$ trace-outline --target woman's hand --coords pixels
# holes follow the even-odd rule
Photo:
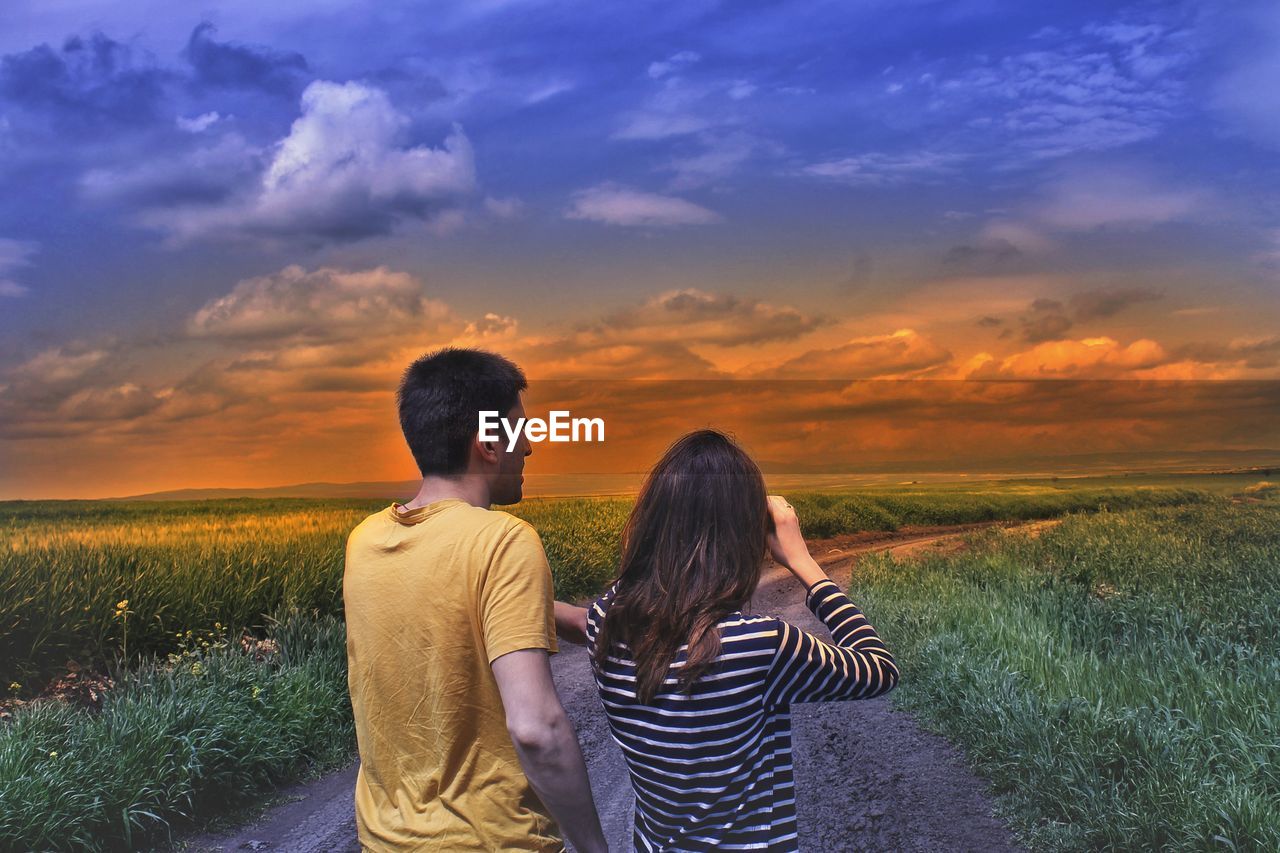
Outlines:
[[[814,561],[802,536],[797,515],[793,507],[781,496],[772,495],[767,498],[772,527],[767,539],[771,556],[777,562],[785,567],[808,588],[827,577],[825,571]]]
[[[794,509],[782,496],[770,495],[767,499],[771,522],[771,530],[768,536],[768,543],[771,556],[776,562],[790,569],[809,556],[809,551],[801,533],[798,517]]]

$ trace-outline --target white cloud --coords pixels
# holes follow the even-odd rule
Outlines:
[[[648,76],[654,79],[660,79],[682,70],[700,61],[701,57],[698,53],[691,51],[682,51],[672,55],[667,60],[652,62],[648,68]]]
[[[1087,230],[1106,225],[1140,227],[1180,219],[1194,211],[1200,202],[1200,195],[1196,191],[1163,187],[1149,177],[1131,170],[1109,169],[1071,172],[1047,188],[1047,198],[1037,212],[1037,217],[1048,225],[1065,230]]]
[[[643,304],[616,312],[603,318],[600,322],[583,328],[584,335],[613,343],[624,342],[648,345],[663,341],[693,345],[737,346],[797,338],[812,331],[827,322],[824,318],[805,314],[790,306],[778,306],[724,293],[711,293],[692,288],[664,292],[647,300]]]
[[[801,170],[803,174],[857,186],[885,186],[920,181],[930,181],[951,174],[965,158],[960,155],[922,151],[903,154],[890,154],[873,152],[811,164]]]
[[[363,271],[348,271],[325,267],[309,271],[295,264],[269,275],[245,279],[237,283],[230,293],[206,304],[189,319],[186,332],[193,337],[259,339],[295,336],[313,339],[338,340],[376,330],[384,333],[394,329],[417,328],[423,331],[435,330],[450,317],[445,304],[425,297],[420,281],[407,273],[393,271],[381,266]]]
[[[143,387],[131,382],[125,382],[117,385],[100,388],[86,388],[73,392],[58,405],[56,411],[58,416],[67,420],[83,423],[90,422],[127,421],[146,415],[161,405],[163,398],[154,390]]]
[[[1185,57],[1176,41],[1171,42],[1169,32],[1162,26],[1150,23],[1136,24],[1125,22],[1116,22],[1108,24],[1085,26],[1084,33],[1102,38],[1105,42],[1120,46],[1124,52],[1124,59],[1137,77],[1152,79],[1184,63]]]
[[[796,339],[829,322],[823,317],[803,314],[790,306],[778,306],[728,294],[688,289],[665,292],[563,333],[529,337],[516,343],[515,352],[521,363],[535,365],[540,377],[679,378],[726,378],[730,376],[694,349],[706,347],[751,347],[770,342]]]
[[[1039,343],[1031,349],[1011,354],[1001,359],[975,357],[970,363],[968,378],[1101,378],[1131,376],[1136,372],[1160,367],[1170,362],[1171,356],[1157,341],[1139,338],[1126,345],[1106,336],[1076,340],[1064,339]]]
[[[11,271],[31,265],[30,256],[38,250],[39,246],[36,242],[0,238],[0,297],[18,297],[26,294],[29,289],[10,277]]]
[[[295,121],[290,133],[279,145],[278,153],[264,177],[264,205],[288,208],[305,197],[308,204],[347,194],[353,187],[379,199],[426,197],[468,191],[475,180],[469,143],[457,127],[440,150],[423,146],[406,149],[397,146],[409,119],[395,110],[385,92],[351,82],[341,85],[318,80],[307,87],[302,96],[303,115]]]
[[[191,133],[201,133],[222,118],[218,112],[214,111],[210,111],[193,118],[188,118],[179,116],[176,120],[177,126],[184,131]]]
[[[991,221],[984,226],[979,237],[979,244],[988,247],[1002,244],[1012,246],[1022,252],[1030,254],[1040,254],[1050,251],[1055,247],[1053,242],[1033,228],[1021,223],[1004,220]]]
[[[1014,146],[1035,158],[1055,157],[1074,152],[1111,149],[1155,136],[1179,109],[1185,90],[1178,73],[1151,74],[1154,67],[1170,73],[1190,62],[1191,55],[1181,42],[1181,34],[1155,25],[1141,28],[1143,41],[1115,44],[1120,28],[1091,27],[1051,48],[1007,56],[995,64],[977,68],[951,81],[950,91],[989,105],[988,118],[974,122],[974,128],[1004,131]]]
[[[276,418],[305,420],[308,412],[333,409],[334,392],[344,399],[369,391],[385,392],[408,359],[424,350],[454,342],[508,340],[514,336],[516,320],[491,313],[470,324],[455,316],[446,304],[428,296],[424,282],[412,275],[382,267],[354,270],[325,267],[308,270],[294,264],[268,275],[244,279],[164,335],[72,342],[37,353],[19,365],[0,372],[0,438],[78,435],[91,430],[100,435],[139,434],[178,420],[199,419],[235,408],[241,414],[235,421],[204,421],[215,433]],[[289,406],[282,406],[283,395],[292,395]]]
[[[682,136],[732,124],[736,121],[732,113],[726,110],[726,90],[723,83],[693,82],[674,74],[659,78],[656,91],[646,97],[640,106],[623,114],[620,126],[611,136],[618,140],[659,140]]]
[[[685,112],[674,109],[664,109],[660,107],[638,111],[629,115],[621,128],[613,134],[612,138],[622,140],[656,140],[696,133],[710,128],[713,124],[708,119],[693,112]]]
[[[602,185],[575,193],[572,208],[565,214],[566,218],[596,221],[611,225],[630,226],[668,226],[713,224],[722,221],[722,217],[713,211],[680,198],[655,194],[609,185]]]
[[[255,189],[223,204],[151,210],[143,218],[144,223],[169,232],[179,241],[211,235],[299,237],[317,241],[341,241],[388,233],[403,219],[431,221],[455,205],[475,188],[475,169],[471,144],[456,124],[440,148],[404,145],[411,119],[395,109],[385,91],[355,82],[314,81],[301,95],[302,116],[295,120],[288,135],[274,146],[274,153]]]
[[[1186,70],[1197,56],[1190,32],[1174,23],[1170,14],[1153,9],[1149,17],[1132,20],[1123,17],[1107,24],[1086,26],[1072,32],[1047,27],[1036,33],[1027,49],[1001,55],[971,54],[959,65],[943,60],[930,62],[923,74],[919,63],[890,75],[878,104],[901,115],[905,109],[913,109],[913,121],[931,123],[946,140],[940,150],[960,151],[997,162],[1005,168],[1076,153],[1114,149],[1154,137],[1191,108],[1187,97]]]
[[[783,152],[782,146],[746,133],[732,132],[721,136],[707,133],[700,141],[704,149],[698,153],[674,158],[660,168],[675,173],[669,188],[677,191],[697,188],[718,182],[732,175],[751,159],[758,156],[777,156]]]
[[[1157,180],[1141,171],[1128,168],[1104,168],[1073,169],[1062,173],[1042,189],[1039,199],[1022,207],[1016,219],[1006,215],[987,221],[976,239],[976,246],[990,249],[1001,245],[1010,246],[1025,254],[1042,254],[1055,250],[1056,244],[1050,235],[1091,230],[1102,227],[1139,228],[1187,218],[1205,205],[1205,194],[1198,190],[1162,186]]]
[[[570,91],[575,88],[575,84],[571,82],[562,80],[553,80],[535,88],[524,97],[524,104],[531,105],[541,103],[563,93]]]
[[[465,339],[513,339],[518,329],[518,321],[513,317],[487,312],[480,320],[468,323],[464,328],[461,337]]]
[[[500,219],[512,219],[520,216],[524,209],[524,203],[518,198],[514,197],[500,198],[487,196],[484,200],[484,207],[494,217]]]
[[[753,374],[758,378],[868,379],[873,378],[901,378],[931,374],[951,362],[952,354],[944,346],[910,328],[903,328],[887,334],[858,337],[832,348],[813,350]]]
[[[34,381],[46,386],[60,384],[78,379],[105,362],[111,354],[107,348],[66,345],[43,350],[10,371],[7,378],[22,381]]]

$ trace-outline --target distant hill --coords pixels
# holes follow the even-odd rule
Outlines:
[[[1234,451],[1143,452],[1124,454],[1084,454],[1046,458],[1023,458],[986,461],[959,459],[882,463],[859,468],[762,460],[760,464],[772,487],[801,488],[811,480],[814,487],[821,487],[826,479],[838,479],[852,486],[908,477],[925,481],[1030,477],[1141,474],[1270,472],[1280,470],[1280,449],[1255,449]],[[115,497],[106,500],[196,500],[238,498],[292,498],[405,500],[415,494],[420,482],[416,480],[342,483],[319,482],[259,488],[191,488]],[[547,497],[634,494],[643,478],[643,472],[547,474],[530,473],[526,476],[525,491],[527,497]]]
[[[161,491],[135,495],[106,498],[106,500],[199,500],[241,498],[286,498],[406,500],[416,493],[420,485],[420,480],[338,483],[319,482],[258,488],[196,488]],[[643,475],[638,472],[626,473],[554,475],[528,473],[525,482],[525,497],[551,497],[626,494],[635,492]]]
[[[419,480],[346,483],[329,483],[321,482],[259,488],[197,488],[155,492],[129,496],[108,498],[107,500],[201,500],[249,497],[254,498],[276,498],[291,497],[302,498],[405,499],[415,494],[419,486]]]

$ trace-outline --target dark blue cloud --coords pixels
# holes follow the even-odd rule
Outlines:
[[[361,79],[368,83],[396,92],[409,102],[421,106],[447,97],[449,93],[443,82],[424,66],[422,57],[410,55],[398,57],[382,67],[364,75]]]
[[[117,204],[128,210],[165,209],[194,205],[213,205],[226,202],[237,193],[247,191],[258,181],[265,163],[263,152],[246,143],[239,134],[229,133],[192,149],[174,154],[166,152],[116,168],[92,168],[79,179],[80,196],[91,202]]]
[[[58,51],[46,44],[0,58],[0,102],[58,133],[80,135],[146,126],[160,119],[170,86],[179,78],[176,73],[158,66],[152,57],[98,32],[86,38],[71,36]]]
[[[295,96],[305,84],[310,69],[303,55],[293,51],[280,51],[215,41],[216,26],[206,21],[196,26],[181,54],[190,65],[193,73],[192,84],[197,91],[209,89],[258,89],[285,96]]]

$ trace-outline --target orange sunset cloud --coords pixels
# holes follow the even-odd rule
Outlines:
[[[10,449],[10,493],[69,493],[87,476],[102,495],[191,484],[254,486],[294,482],[392,479],[413,476],[396,429],[392,394],[400,372],[418,353],[444,345],[480,346],[508,354],[531,379],[530,401],[540,406],[567,405],[606,416],[614,430],[604,448],[546,449],[544,465],[562,471],[635,469],[682,429],[712,423],[741,431],[761,457],[808,467],[825,458],[834,469],[968,453],[976,460],[1006,456],[1212,446],[1209,433],[1191,435],[1169,418],[1214,425],[1214,414],[1194,407],[1222,402],[1219,396],[1178,391],[1191,408],[1159,406],[1163,385],[1136,380],[1275,379],[1280,375],[1280,340],[1263,338],[1222,344],[1099,335],[1039,340],[1020,318],[1062,315],[1070,327],[1107,320],[1148,296],[1135,291],[1092,291],[1014,312],[969,323],[967,337],[957,334],[954,316],[929,323],[840,339],[841,318],[788,305],[689,288],[664,292],[609,311],[541,324],[491,312],[465,317],[415,276],[383,266],[358,270],[290,265],[273,274],[242,279],[163,336],[75,341],[46,349],[6,372],[0,385],[0,435]],[[1098,410],[1098,393],[1008,380],[1103,380],[1114,411]],[[1266,430],[1256,423],[1251,446],[1265,446]],[[989,329],[1022,329],[991,342]],[[772,353],[768,362],[751,359],[763,347]],[[1273,415],[1273,398],[1254,413]]]

